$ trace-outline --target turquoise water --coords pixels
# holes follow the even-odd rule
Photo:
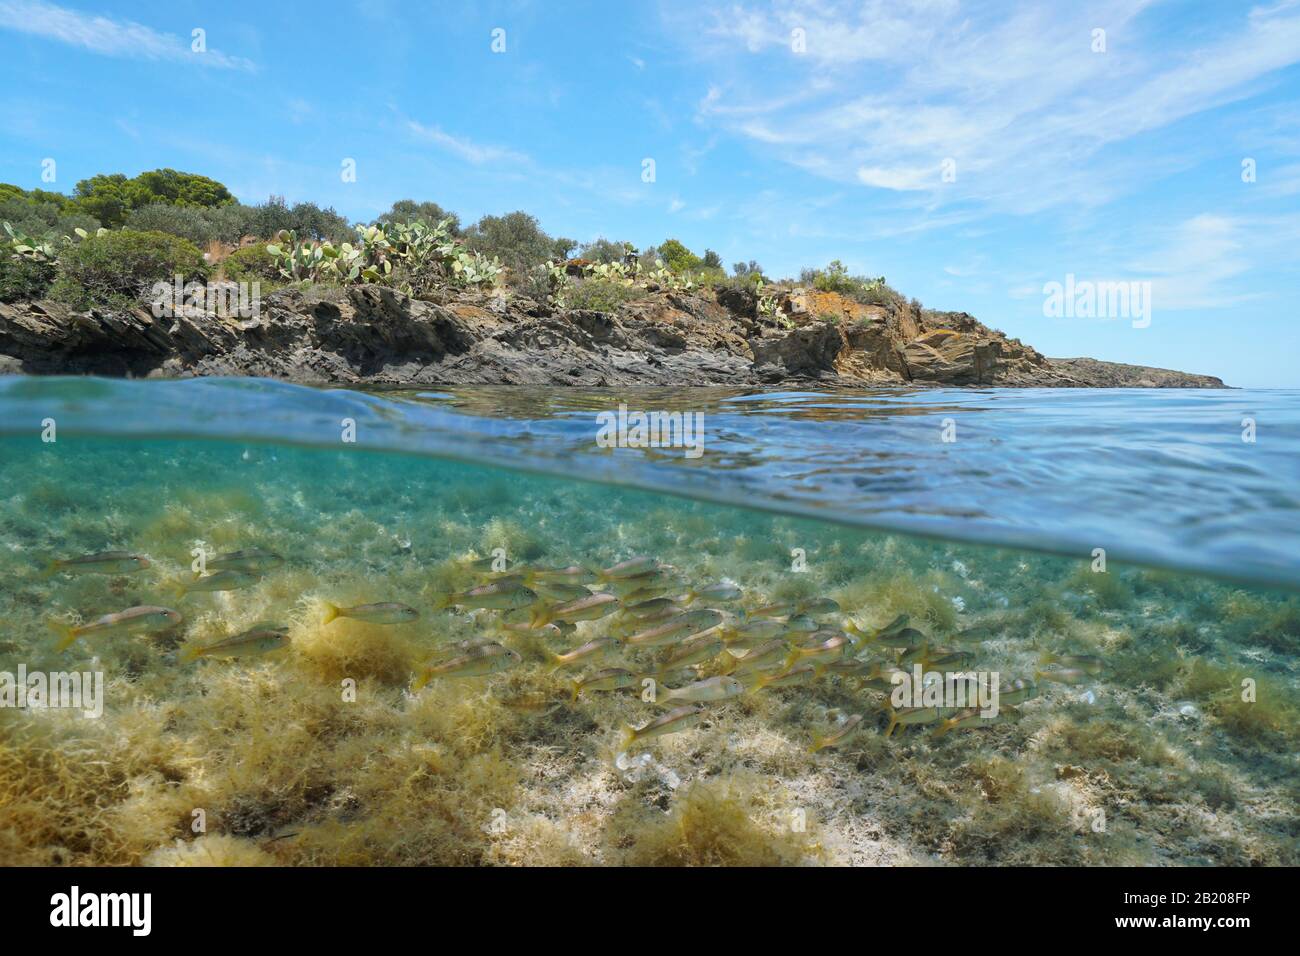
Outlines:
[[[368,394],[241,380],[174,382],[14,379],[0,381],[1,671],[102,671],[107,684],[102,715],[92,720],[66,710],[0,709],[0,863],[371,863],[1294,864],[1297,860],[1297,652],[1300,642],[1297,400],[1287,392],[965,391],[749,394],[718,389],[636,394],[495,389]],[[486,580],[470,563],[498,552],[526,567],[607,566],[641,555],[673,566],[671,595],[725,579],[744,591],[738,602],[699,600],[739,627],[762,605],[833,598],[840,610],[817,615],[826,631],[870,634],[902,614],[941,652],[969,650],[969,669],[1034,682],[1038,694],[998,721],[936,735],[934,722],[889,730],[889,695],[831,667],[798,686],[773,685],[705,705],[699,725],[623,748],[621,733],[666,711],[635,688],[571,696],[571,681],[613,664],[676,689],[733,671],[736,645],[686,667],[659,669],[672,647],[618,649],[608,660],[554,672],[550,656],[621,631],[617,614],[566,631],[507,629],[503,611],[442,608],[449,596]],[[704,413],[704,454],[692,460],[679,449],[599,449],[595,415],[618,407]],[[234,591],[181,593],[196,547],[209,554],[259,547],[285,561]],[[163,633],[87,635],[60,652],[52,629],[145,603],[176,609],[184,620]],[[519,662],[493,675],[413,680],[461,641],[482,639],[512,649]],[[186,661],[186,652],[269,621],[287,628],[288,647],[264,656]],[[49,560],[108,550],[147,554],[151,566],[129,575],[45,575]],[[415,623],[325,622],[328,607],[399,601],[420,613]],[[857,637],[841,660],[896,661],[901,650]],[[1099,668],[1063,683],[1052,654],[1100,660]],[[814,742],[848,728],[841,745],[809,753]],[[1256,421],[1255,442],[1241,441],[1245,418]]]

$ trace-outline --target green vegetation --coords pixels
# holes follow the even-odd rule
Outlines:
[[[353,225],[333,209],[273,196],[259,205],[240,204],[223,184],[202,175],[161,168],[131,177],[121,174],[97,175],[78,183],[72,195],[0,183],[0,218],[18,236],[0,245],[0,295],[10,302],[50,295],[70,303],[121,306],[142,288],[170,278],[178,260],[189,276],[191,251],[210,249],[213,269],[231,280],[337,285],[379,281],[421,298],[446,288],[501,287],[554,308],[614,309],[643,290],[690,292],[701,289],[753,298],[755,313],[790,325],[777,311],[777,291],[756,260],[735,262],[729,277],[719,254],[708,248],[699,256],[676,237],[640,250],[631,243],[600,237],[584,244],[545,232],[535,217],[522,211],[486,216],[463,228],[458,216],[432,201],[400,199],[370,224]],[[823,269],[804,269],[802,283],[898,313],[910,307],[883,279],[852,275],[838,259]],[[182,244],[144,250],[137,237],[113,240],[78,251],[78,240],[103,227],[137,236],[170,236]],[[113,282],[100,270],[114,268],[109,261],[91,261],[101,254],[123,257],[124,274]],[[167,272],[144,277],[140,271],[153,263],[166,264]],[[44,250],[35,260],[18,246]]]
[[[376,224],[424,222],[429,223],[437,223],[446,222],[449,233],[454,236],[460,235],[461,231],[459,217],[455,214],[445,210],[435,202],[419,202],[409,199],[402,199],[394,203],[390,209],[376,220]]]
[[[149,205],[160,203],[177,206],[214,207],[235,203],[235,199],[225,186],[205,176],[168,169],[159,169],[139,174],[130,180],[123,174],[100,174],[77,183],[71,203],[80,211],[97,219],[101,225],[111,228],[123,225],[129,212]]]
[[[553,238],[542,231],[536,218],[520,210],[503,216],[485,216],[464,231],[464,235],[469,248],[485,256],[495,257],[514,273],[520,275],[555,258],[567,258],[577,245],[575,240]]]
[[[631,284],[597,276],[593,276],[576,284],[568,296],[566,304],[568,308],[608,312],[613,312],[622,303],[638,297],[639,293]]]
[[[292,231],[283,231],[266,249],[275,260],[279,274],[286,280],[339,283],[378,282],[392,284],[410,293],[427,292],[440,285],[467,286],[494,285],[501,271],[500,261],[466,249],[452,237],[446,220],[432,227],[418,220],[410,223],[396,222],[382,225],[356,226],[354,242],[331,243],[298,238]]]
[[[66,247],[58,257],[58,275],[50,291],[51,297],[81,308],[96,306],[131,306],[143,299],[155,283],[181,276],[184,282],[207,280],[209,269],[198,249],[188,241],[165,233],[118,230],[87,237]]]
[[[834,292],[864,304],[877,304],[878,292],[886,286],[884,277],[872,278],[850,275],[846,266],[839,260],[833,260],[824,270],[806,269],[801,273],[801,281],[821,291]]]
[[[15,252],[13,242],[0,242],[0,303],[7,303],[44,298],[55,278],[56,272],[54,264],[48,260],[28,258]]]
[[[226,279],[233,281],[267,281],[280,279],[279,258],[272,254],[264,243],[257,244],[236,250],[221,263],[222,271]]]

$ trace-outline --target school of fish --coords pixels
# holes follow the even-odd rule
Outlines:
[[[483,627],[473,639],[441,644],[412,677],[412,693],[435,680],[490,677],[526,664],[510,640],[525,633],[568,648],[548,651],[551,670],[571,677],[571,693],[565,698],[533,693],[508,699],[504,703],[520,714],[542,716],[589,693],[630,692],[663,711],[639,726],[623,726],[617,751],[705,724],[709,709],[747,695],[809,687],[831,677],[846,681],[856,690],[885,695],[886,738],[900,728],[927,727],[932,738],[1018,719],[1018,705],[1037,697],[1041,680],[1079,686],[1103,673],[1101,658],[1083,654],[1044,655],[1032,678],[1012,678],[998,683],[999,712],[992,716],[975,706],[892,706],[891,693],[914,667],[945,677],[973,673],[976,646],[997,636],[988,626],[955,631],[941,643],[924,634],[903,614],[877,628],[863,627],[831,597],[746,607],[744,590],[729,579],[693,586],[675,568],[652,557],[636,556],[602,569],[511,564],[500,556],[462,562],[462,569],[481,582],[436,600],[434,613],[471,613]],[[204,572],[168,585],[178,599],[192,593],[238,590],[254,585],[285,562],[279,554],[252,548],[209,557]],[[53,621],[60,652],[79,640],[106,634],[160,634],[180,627],[184,616],[172,608],[145,604],[106,614],[76,627]],[[286,651],[292,645],[287,625],[265,621],[207,644],[187,643],[178,652],[177,661],[254,658]],[[152,566],[146,555],[108,551],[49,562],[44,574],[128,575]],[[323,626],[341,617],[376,626],[408,625],[421,619],[420,611],[405,604],[384,601],[348,607],[327,602]],[[843,747],[867,726],[865,713],[852,713],[812,740],[809,752]]]

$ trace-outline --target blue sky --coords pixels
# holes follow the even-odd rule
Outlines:
[[[964,310],[1054,356],[1082,355],[1216,374],[1236,386],[1300,386],[1300,0],[1221,2],[974,3],[955,0],[749,3],[323,3],[309,7],[283,4],[0,0],[0,181],[65,190],[94,173],[171,167],[212,175],[248,203],[274,194],[331,205],[352,219],[372,219],[398,198],[434,199],[467,220],[520,208],[537,215],[548,232],[584,241],[601,235],[645,246],[671,236],[782,276],[838,258],[935,308]],[[1044,317],[1043,285],[1078,280],[1152,282],[1152,321]],[[55,159],[57,181],[41,183],[42,160]],[[206,53],[191,51],[194,29],[205,30]],[[343,160],[356,160],[356,182],[341,179]],[[492,51],[494,30],[504,30],[505,52]],[[655,181],[641,178],[646,158],[655,160]],[[1242,181],[1245,160],[1254,160],[1255,182]]]

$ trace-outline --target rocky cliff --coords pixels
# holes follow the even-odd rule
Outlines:
[[[863,305],[833,293],[798,288],[775,293],[774,309],[761,309],[754,294],[733,290],[704,294],[649,292],[611,312],[550,310],[527,299],[461,293],[438,301],[416,300],[383,286],[364,285],[315,291],[283,290],[264,297],[257,315],[244,319],[208,315],[156,318],[149,310],[80,313],[49,301],[0,305],[0,372],[40,374],[77,373],[122,376],[252,375],[309,383],[400,385],[518,384],[585,386],[657,385],[854,386],[902,384],[1073,387],[1225,387],[1218,378],[1083,359],[1051,359],[964,314]]]

